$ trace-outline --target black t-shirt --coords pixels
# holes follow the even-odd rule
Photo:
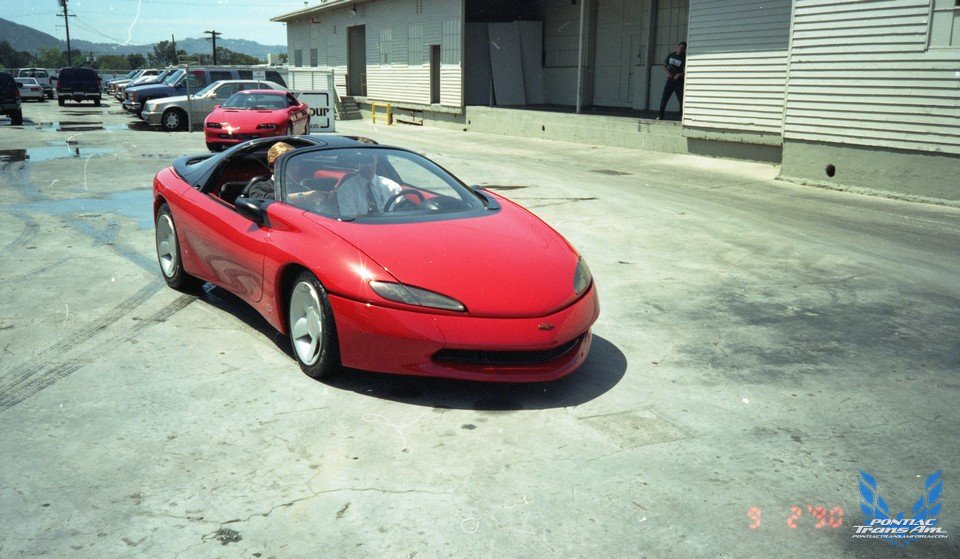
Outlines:
[[[666,59],[664,63],[666,65],[667,69],[671,76],[674,76],[679,73],[684,71],[685,61],[685,54],[679,54],[676,52],[671,52]]]

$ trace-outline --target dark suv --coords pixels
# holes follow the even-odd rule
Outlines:
[[[19,92],[17,83],[11,74],[7,72],[0,72],[0,112],[10,117],[12,125],[22,125],[22,121],[21,98]]]
[[[95,70],[89,68],[69,67],[60,70],[56,87],[59,106],[64,106],[65,100],[69,99],[79,102],[86,100],[92,100],[97,107],[101,104],[101,82]]]

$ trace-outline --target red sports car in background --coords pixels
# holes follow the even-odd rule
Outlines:
[[[205,141],[210,151],[219,151],[225,148],[251,139],[309,133],[309,107],[288,92],[273,90],[245,90],[234,94],[207,116],[204,122]]]
[[[428,159],[411,152],[340,136],[304,136],[253,140],[221,153],[180,158],[154,177],[154,208],[157,252],[163,277],[175,289],[203,280],[223,287],[250,303],[271,325],[289,336],[294,354],[304,372],[316,378],[346,367],[380,372],[491,381],[550,381],[572,372],[584,362],[590,346],[590,328],[599,315],[597,291],[586,263],[563,237],[524,208],[480,187],[468,187]],[[276,160],[273,198],[250,198],[254,182],[271,172],[265,163],[269,147],[281,140],[295,147]]]

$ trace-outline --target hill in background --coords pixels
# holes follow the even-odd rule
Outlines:
[[[50,47],[66,51],[66,42],[39,30],[0,18],[0,39],[5,40],[16,50],[35,53],[39,48]],[[102,54],[141,54],[145,56],[153,51],[153,44],[123,46],[116,43],[98,43],[77,39],[71,39],[71,47],[76,52]],[[265,60],[268,53],[287,53],[286,45],[265,45],[245,39],[232,39],[220,37],[217,41],[217,46]],[[211,43],[203,38],[177,39],[177,48],[185,51],[189,54],[207,54],[211,52]]]

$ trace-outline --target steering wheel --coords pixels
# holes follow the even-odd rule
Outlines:
[[[393,211],[398,203],[408,194],[412,194],[418,197],[421,203],[425,202],[425,197],[420,191],[412,189],[403,189],[391,196],[385,203],[385,211]]]
[[[252,178],[248,181],[241,192],[241,196],[245,197],[249,197],[250,189],[258,182],[267,180],[271,179],[269,175],[260,175]]]

